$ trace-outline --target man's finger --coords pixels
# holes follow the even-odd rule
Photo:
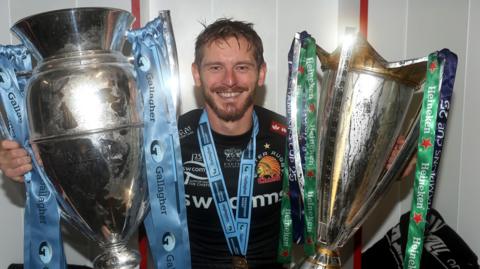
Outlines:
[[[25,164],[21,166],[15,168],[11,168],[5,169],[4,174],[8,177],[12,178],[13,179],[20,177],[23,177],[24,174],[32,170],[32,166],[29,162],[29,164]]]
[[[26,156],[28,156],[28,152],[24,149],[22,148],[18,148],[16,149],[12,149],[8,151],[8,154],[10,158],[14,159],[18,158],[22,158]]]
[[[20,183],[24,182],[24,176],[18,176],[16,177],[11,177],[11,179],[15,181]]]
[[[1,140],[0,143],[0,147],[5,150],[21,148],[21,147],[16,141],[12,140]]]
[[[27,156],[17,158],[13,160],[14,164],[16,164],[16,166],[21,166],[27,164],[31,164],[31,158],[28,154]]]
[[[401,177],[402,179],[409,176],[409,175],[413,174],[414,171],[416,166],[417,154],[415,154],[409,161],[406,167],[403,172]]]

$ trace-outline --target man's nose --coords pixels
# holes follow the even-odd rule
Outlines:
[[[235,86],[237,82],[236,75],[233,69],[227,68],[229,69],[226,69],[224,77],[224,81],[223,82],[226,86],[231,87]]]

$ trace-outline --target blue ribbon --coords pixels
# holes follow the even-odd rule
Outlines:
[[[66,268],[60,226],[60,212],[53,189],[49,181],[38,172],[40,168],[36,161],[29,141],[28,130],[28,122],[25,101],[26,94],[24,88],[28,80],[24,77],[17,78],[15,72],[31,71],[31,59],[24,46],[0,46],[0,95],[5,113],[2,126],[4,134],[10,139],[14,139],[27,150],[34,161],[33,170],[25,175],[26,199],[24,230],[24,264],[26,268]]]
[[[170,20],[167,16],[158,18],[148,23],[144,28],[130,31],[128,35],[135,58],[135,68],[137,75],[137,82],[143,98],[144,116],[144,135],[146,174],[148,182],[150,210],[144,221],[154,262],[157,268],[190,268],[191,264],[185,204],[183,170],[176,118],[176,110],[172,93],[176,91],[174,80],[178,81],[172,66],[177,66],[177,59],[172,52],[176,50],[171,29]]]
[[[198,131],[197,135],[204,162],[206,166],[206,170],[210,187],[215,205],[231,255],[246,256],[247,251],[250,227],[252,202],[253,185],[255,170],[256,137],[259,130],[258,118],[253,111],[253,129],[250,140],[246,148],[243,152],[240,164],[240,170],[238,182],[237,197],[237,204],[236,217],[233,219],[233,213],[220,164],[208,120],[207,112],[204,110],[200,119]]]
[[[451,105],[451,97],[453,93],[453,88],[455,80],[456,71],[458,59],[454,53],[447,49],[444,49],[438,52],[438,59],[442,62],[443,70],[442,80],[440,90],[440,100],[437,115],[437,125],[435,137],[433,162],[432,165],[431,182],[429,192],[428,208],[430,209],[432,206],[438,174],[439,165],[443,148],[443,144],[446,133],[448,113]]]

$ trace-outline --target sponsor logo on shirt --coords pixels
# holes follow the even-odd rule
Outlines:
[[[272,120],[270,128],[270,131],[274,132],[283,136],[285,136],[287,133],[287,129],[286,125],[284,125],[278,122]]]
[[[275,192],[257,195],[252,198],[252,208],[262,207],[269,206],[274,204],[279,203],[283,192],[279,192]],[[201,196],[185,194],[186,202],[186,206],[192,206],[198,208],[207,209],[214,206],[213,199],[211,196]],[[237,208],[237,197],[230,197],[230,204],[233,210]]]
[[[185,161],[183,165],[184,169],[184,185],[198,186],[209,187],[208,179],[206,175],[206,169],[203,160],[202,156],[199,152],[198,154],[192,154],[190,161]]]
[[[181,139],[182,139],[186,137],[187,136],[192,135],[194,134],[193,129],[191,126],[187,126],[183,128],[178,130],[180,140]]]

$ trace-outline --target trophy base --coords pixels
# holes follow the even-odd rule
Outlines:
[[[135,269],[139,268],[140,256],[137,251],[129,250],[124,245],[118,246],[111,247],[106,248],[104,252],[95,258],[93,262],[94,269]]]
[[[307,257],[300,262],[294,269],[341,269],[341,263],[339,254],[337,251],[333,251],[322,247],[317,247],[316,254],[312,256]]]

